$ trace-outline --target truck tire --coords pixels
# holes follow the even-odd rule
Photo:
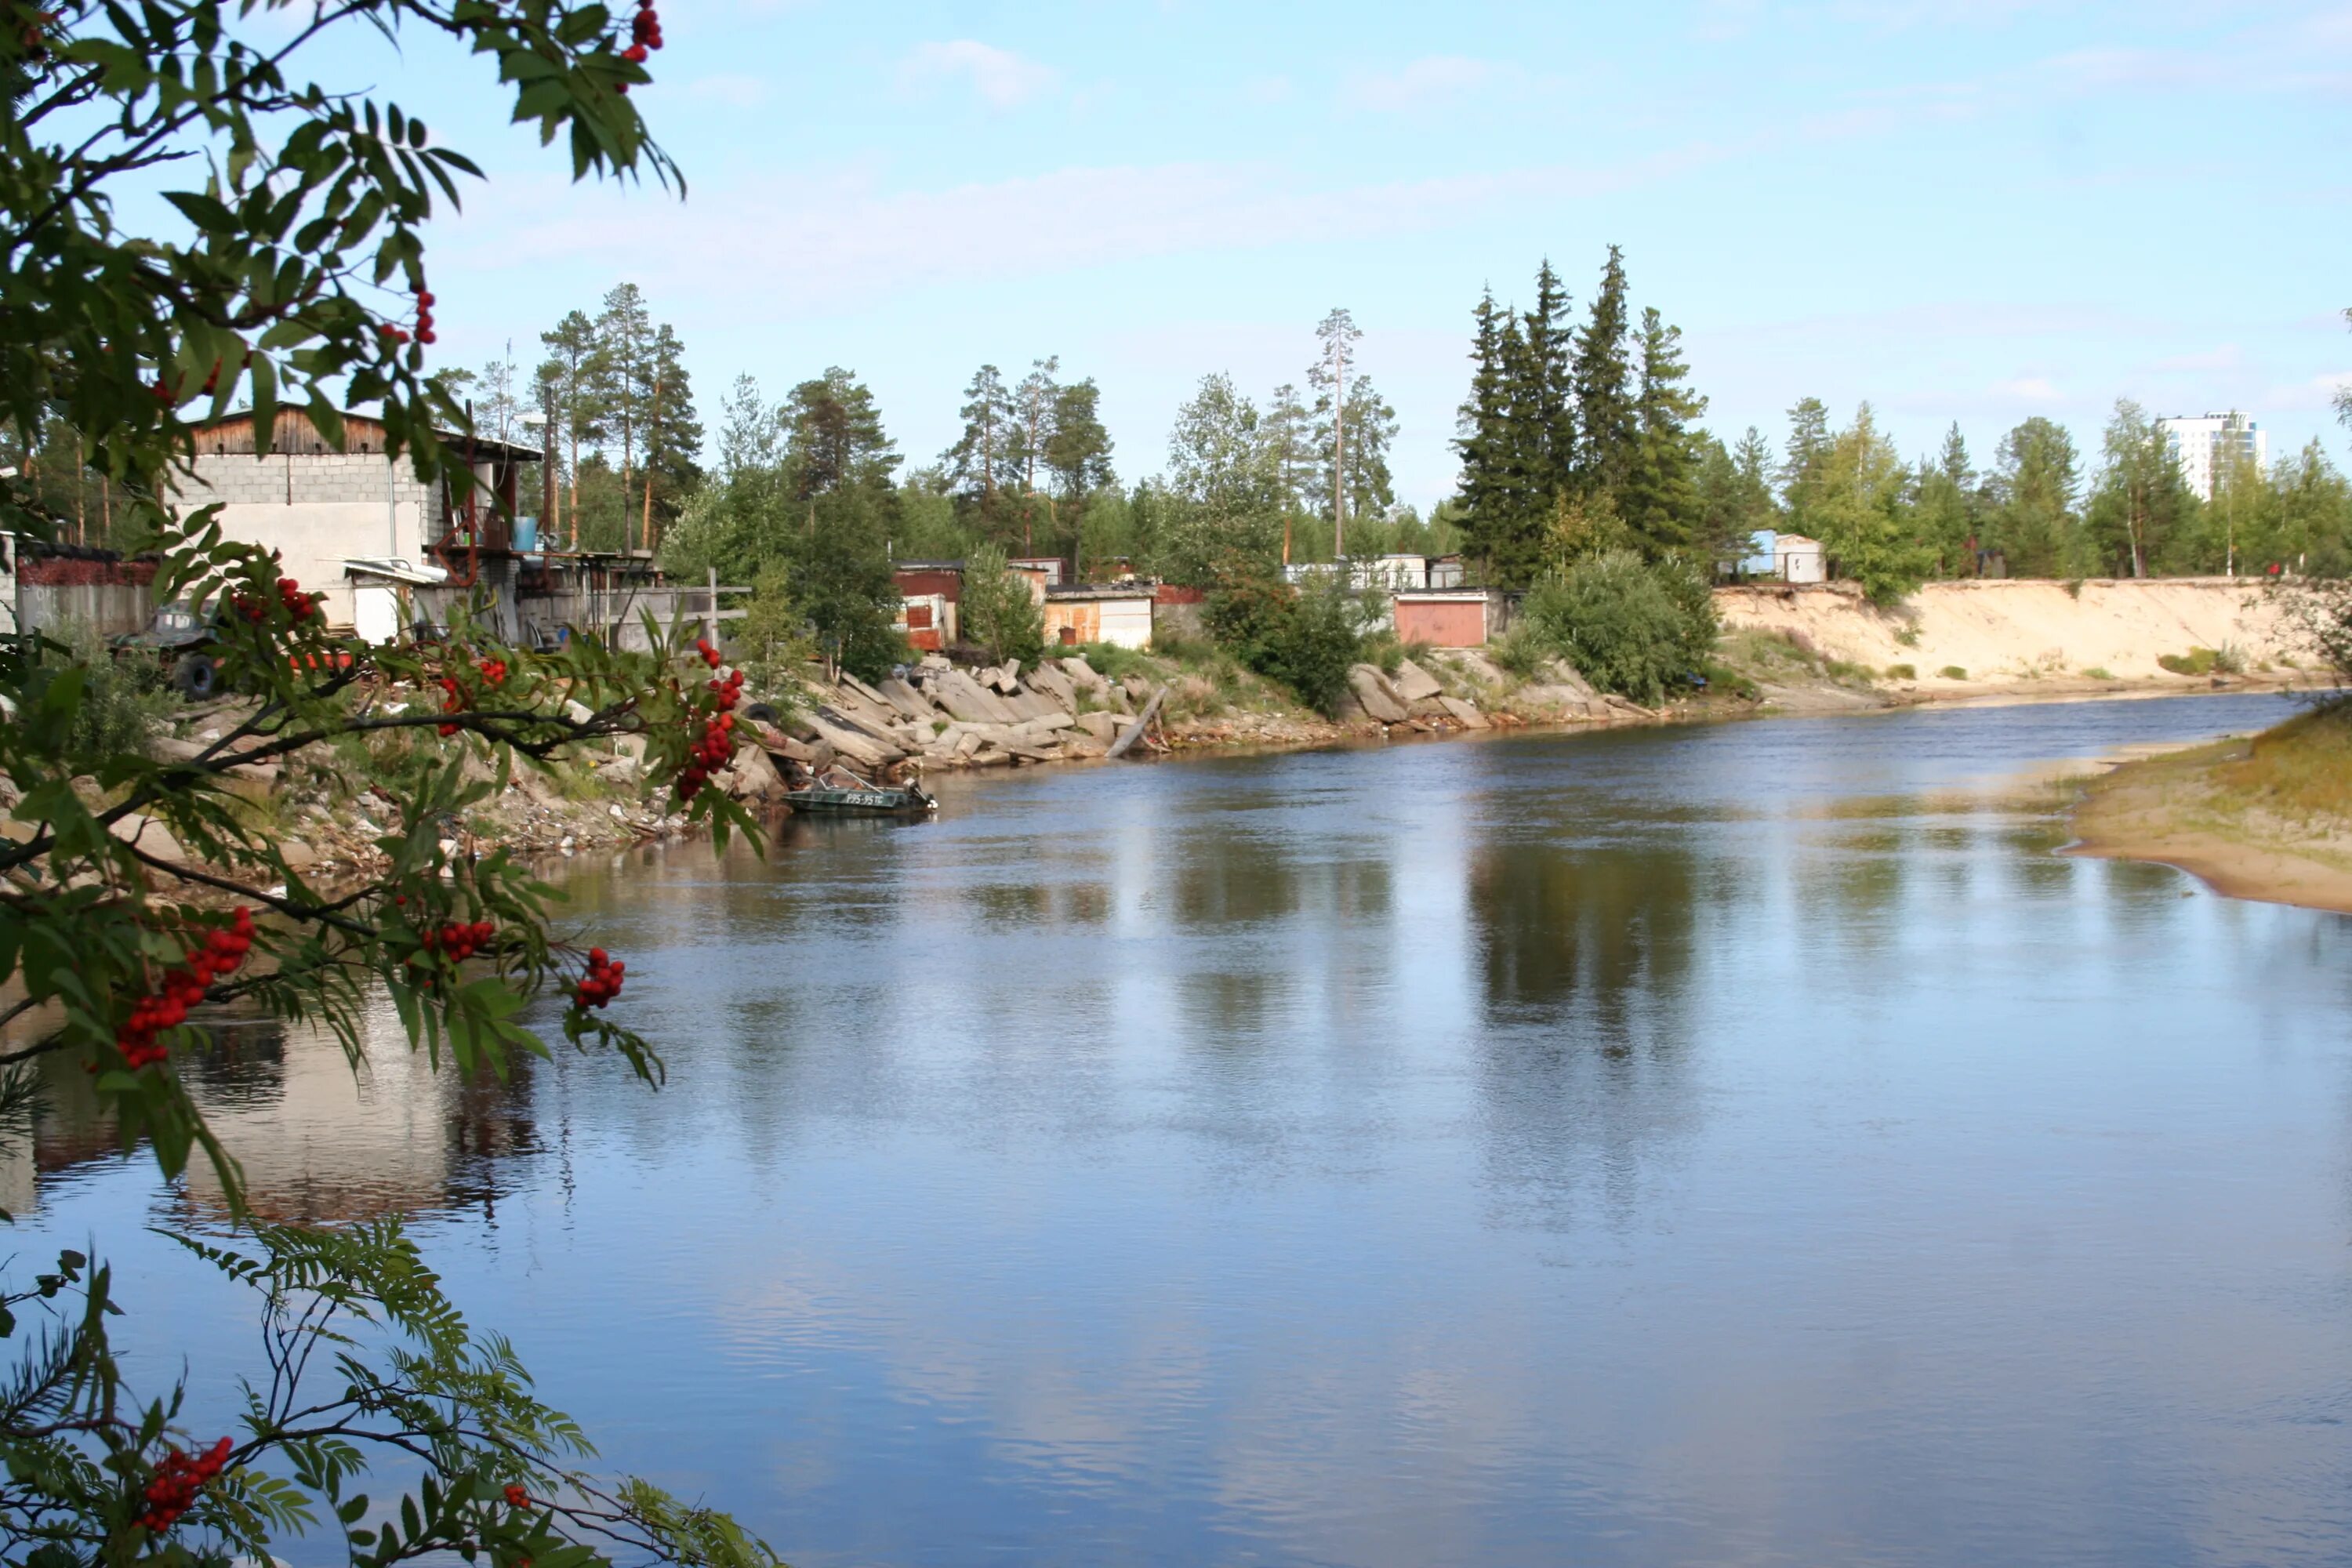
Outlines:
[[[188,653],[181,656],[174,666],[172,676],[172,684],[183,696],[191,700],[201,700],[211,697],[217,689],[217,668],[211,657],[199,653]]]

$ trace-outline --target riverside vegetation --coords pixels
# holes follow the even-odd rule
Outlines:
[[[469,1325],[396,1222],[322,1230],[250,1222],[236,1155],[210,1129],[188,1087],[219,1048],[213,1026],[227,1009],[321,1027],[357,1058],[375,997],[389,997],[410,1047],[456,1072],[499,1073],[553,1047],[523,1020],[534,1003],[564,1046],[661,1081],[656,1047],[609,1015],[626,963],[555,924],[555,895],[504,847],[470,854],[446,825],[585,744],[633,740],[650,775],[683,786],[730,717],[730,688],[667,639],[636,655],[577,639],[554,656],[506,648],[461,613],[445,642],[366,650],[364,668],[270,558],[224,539],[210,510],[175,520],[158,499],[203,421],[246,399],[265,448],[280,406],[302,407],[321,440],[341,441],[337,397],[381,403],[390,448],[465,491],[472,472],[435,432],[465,419],[455,388],[425,374],[434,336],[422,226],[475,167],[395,104],[306,82],[309,59],[370,26],[450,42],[516,88],[515,116],[565,143],[575,175],[676,176],[626,96],[662,39],[649,0],[630,16],[562,0],[355,0],[246,41],[221,0],[161,0],[132,9],[64,2],[13,8],[0,30],[0,194],[13,247],[0,298],[0,414],[19,435],[68,427],[117,539],[160,552],[158,593],[220,606],[221,668],[247,700],[168,748],[135,681],[100,679],[97,653],[21,637],[0,649],[0,769],[9,809],[0,888],[0,1138],[28,1141],[40,1066],[86,1068],[91,1100],[128,1151],[142,1143],[166,1180],[202,1161],[226,1195],[233,1233],[182,1236],[190,1262],[250,1291],[257,1351],[229,1403],[134,1384],[116,1343],[126,1324],[148,1366],[186,1365],[172,1306],[127,1317],[108,1264],[79,1249],[0,1271],[0,1556],[36,1568],[102,1563],[221,1564],[326,1553],[373,1565],[444,1555],[504,1568],[580,1568],[616,1558],[751,1565],[776,1558],[725,1515],[590,1468],[587,1436],[540,1396],[505,1339]],[[238,790],[299,769],[362,762],[378,814],[369,866],[333,891],[312,880]],[[0,525],[20,547],[85,527],[26,458],[0,482]],[[680,815],[724,838],[751,820],[723,792],[700,792]],[[159,174],[185,233],[168,237],[136,225]]]
[[[2304,713],[2259,734],[2126,763],[2089,784],[2074,819],[2085,853],[2168,862],[2195,872],[2228,893],[2352,912],[2352,701],[2341,690],[2352,682],[2352,583],[2336,581],[2295,587],[2288,612],[2314,654],[2331,672],[2338,689]]]

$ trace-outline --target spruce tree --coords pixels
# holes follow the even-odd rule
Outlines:
[[[1548,548],[1547,531],[1559,499],[1542,489],[1545,439],[1538,415],[1533,360],[1518,314],[1507,311],[1502,319],[1497,352],[1502,370],[1503,398],[1496,448],[1498,489],[1499,547],[1495,555],[1496,582],[1504,586],[1528,586],[1540,574]]]
[[[1572,334],[1565,320],[1570,300],[1547,258],[1538,268],[1534,306],[1519,315],[1524,353],[1518,370],[1524,381],[1513,401],[1524,428],[1517,444],[1523,455],[1524,479],[1536,501],[1546,509],[1573,490],[1577,464],[1577,390],[1571,373]]]
[[[1638,442],[1634,458],[1620,495],[1619,512],[1643,550],[1653,559],[1699,544],[1700,508],[1691,422],[1705,411],[1706,400],[1686,389],[1687,367],[1681,356],[1679,329],[1667,325],[1654,308],[1643,310],[1637,410]]]
[[[1458,409],[1454,447],[1461,462],[1459,490],[1465,552],[1476,563],[1481,580],[1497,583],[1497,563],[1512,558],[1511,534],[1516,514],[1516,498],[1508,471],[1509,370],[1503,354],[1505,312],[1498,311],[1490,288],[1474,310],[1473,374],[1469,394]]]
[[[1750,425],[1730,454],[1738,480],[1742,514],[1750,532],[1774,527],[1779,522],[1778,505],[1771,486],[1772,456],[1769,445],[1757,427]]]
[[[682,343],[670,325],[663,323],[655,331],[647,353],[646,416],[641,504],[641,535],[647,548],[653,548],[662,529],[678,517],[686,500],[699,484],[702,471],[694,459],[701,447],[704,432],[696,409]]]
[[[1631,386],[1630,332],[1626,285],[1620,247],[1612,244],[1587,322],[1577,339],[1573,375],[1577,405],[1580,491],[1588,502],[1613,508],[1632,472],[1639,447],[1639,419]]]
[[[1818,503],[1822,470],[1832,447],[1826,406],[1820,399],[1809,396],[1801,399],[1788,411],[1791,429],[1780,475],[1790,530],[1810,535],[1818,525],[1813,515]]]

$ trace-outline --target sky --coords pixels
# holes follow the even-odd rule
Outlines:
[[[358,55],[332,63],[419,112],[490,175],[428,236],[444,362],[476,366],[510,342],[527,370],[555,318],[629,278],[683,338],[707,424],[739,373],[774,394],[835,363],[864,377],[908,459],[928,463],[956,438],[961,390],[982,362],[1015,378],[1044,355],[1098,383],[1123,480],[1160,469],[1172,411],[1205,373],[1227,371],[1256,395],[1305,375],[1318,319],[1343,305],[1364,330],[1361,365],[1398,411],[1397,491],[1423,510],[1451,490],[1472,310],[1483,288],[1521,300],[1549,256],[1583,311],[1610,243],[1622,246],[1633,299],[1680,326],[1708,426],[1731,439],[1752,423],[1778,447],[1793,401],[1819,395],[1843,423],[1865,398],[1908,454],[1931,452],[1955,420],[1983,465],[2006,429],[2033,414],[2063,421],[2089,450],[2118,396],[2168,413],[2243,408],[2270,433],[2273,457],[2316,436],[2352,468],[2352,437],[2330,417],[2331,392],[2352,379],[2345,148],[2352,95],[2352,5],[1925,0],[1656,0],[1645,5],[845,4],[835,0],[666,0],[656,82],[637,98],[688,190],[570,184],[563,159],[505,121],[507,104],[481,66],[413,41],[397,61]]]

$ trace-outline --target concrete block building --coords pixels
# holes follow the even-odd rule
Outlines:
[[[423,482],[408,458],[386,456],[383,423],[362,416],[345,415],[346,447],[335,451],[312,427],[305,413],[286,409],[275,417],[268,453],[258,452],[252,414],[235,415],[199,432],[193,475],[177,476],[171,499],[182,514],[217,502],[226,536],[278,551],[287,574],[324,595],[329,625],[352,629],[361,618],[360,587],[372,574],[351,570],[354,561],[371,561],[428,573],[437,567],[452,595],[480,585],[491,591],[508,638],[522,635],[515,592],[521,562],[509,528],[521,468],[541,459],[540,450],[484,438],[467,443],[478,489],[461,499],[446,481]]]

